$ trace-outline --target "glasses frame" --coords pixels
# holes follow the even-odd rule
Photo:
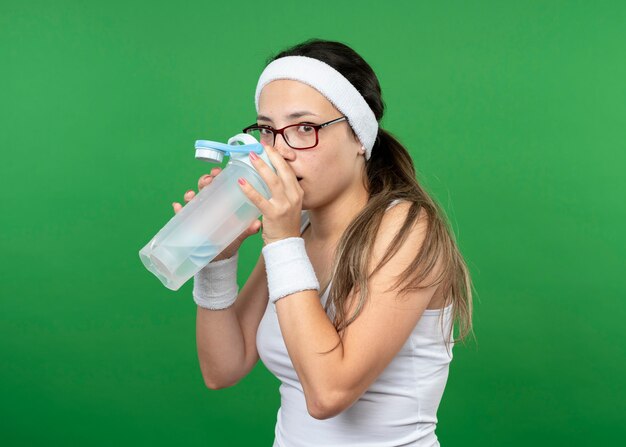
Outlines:
[[[264,125],[260,125],[256,123],[243,129],[242,132],[247,134],[251,130],[258,130],[262,129],[271,131],[273,134],[273,141],[272,148],[275,144],[277,134],[280,134],[289,147],[296,150],[301,150],[313,148],[317,146],[319,142],[319,130],[326,127],[341,121],[348,121],[346,116],[343,116],[318,125],[307,123],[300,123],[288,125],[280,129],[274,129],[269,126]],[[292,146],[285,137],[284,132],[287,129],[293,127],[298,127],[303,126],[311,127],[315,129],[315,143],[311,146],[302,148],[298,147],[298,148]]]

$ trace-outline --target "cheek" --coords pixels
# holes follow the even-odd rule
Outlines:
[[[351,169],[346,165],[346,161],[337,156],[335,152],[327,152],[313,155],[307,159],[308,170],[306,170],[308,175],[309,185],[315,185],[315,196],[337,195],[337,191],[345,189],[351,182],[350,177],[352,173]]]
[[[304,165],[306,166],[306,171],[308,175],[314,182],[320,186],[325,183],[331,181],[339,173],[340,169],[332,150],[324,148],[325,149],[319,148],[323,150],[309,153],[307,157],[302,160]]]
[[[301,159],[302,165],[302,175],[307,177],[306,181],[302,185],[304,191],[303,204],[303,209],[310,209],[322,206],[336,199],[338,195],[350,188],[353,181],[354,171],[353,166],[347,165],[353,162],[339,156],[339,149],[329,148],[325,151],[321,151],[315,154],[311,153]]]

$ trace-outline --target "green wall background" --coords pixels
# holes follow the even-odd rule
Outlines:
[[[146,1],[58,2],[3,0],[0,4],[0,204],[1,293],[0,308],[0,436],[3,445],[271,445],[278,402],[278,381],[260,364],[236,387],[212,392],[204,386],[197,361],[191,281],[175,293],[167,289],[139,262],[138,251],[173,215],[171,207],[212,166],[194,159],[193,144],[196,139],[225,140],[254,120],[253,92],[265,60],[281,49],[314,36],[351,44],[372,66],[380,78],[388,111],[382,123],[411,149],[421,181],[446,210],[475,281],[475,342],[457,345],[440,411],[437,432],[442,445],[613,445],[626,436],[624,323],[626,315],[625,276],[626,7],[623,2],[413,2],[150,2]],[[239,280],[242,286],[262,246],[258,235],[243,246]]]

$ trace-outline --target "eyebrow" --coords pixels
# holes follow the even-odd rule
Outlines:
[[[312,112],[306,111],[298,111],[292,113],[285,118],[290,119],[294,119],[309,115],[314,116],[318,116],[318,115]],[[273,122],[269,117],[262,115],[258,115],[256,120],[263,120],[271,122]]]

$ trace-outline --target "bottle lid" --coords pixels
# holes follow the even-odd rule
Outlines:
[[[196,155],[195,155],[197,159],[213,163],[221,163],[223,160],[224,152],[217,150],[208,148],[198,147],[196,145]]]
[[[267,164],[271,167],[274,172],[276,171],[262,145],[252,136],[248,134],[242,133],[234,136],[229,139],[227,144],[206,140],[197,140],[195,144],[196,153],[195,157],[201,160],[214,163],[221,163],[225,154],[232,158],[245,163],[254,169],[248,155],[250,152],[254,152]]]
[[[251,167],[256,170],[248,156],[249,152],[255,152],[265,163],[271,167],[274,172],[276,171],[262,145],[252,136],[248,134],[242,133],[231,137],[228,141],[228,145],[236,145],[236,143],[241,142],[246,146],[250,146],[250,150],[243,152],[236,151],[238,152],[231,153],[231,157],[247,164]]]

